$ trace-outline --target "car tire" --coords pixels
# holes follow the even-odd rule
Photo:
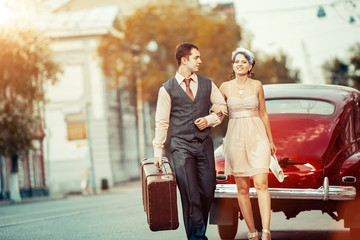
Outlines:
[[[238,225],[238,217],[236,216],[234,216],[233,223],[233,225],[218,225],[218,232],[221,239],[234,239],[237,233]]]
[[[354,240],[359,238],[360,234],[360,228],[350,228],[350,234],[352,239],[354,239]]]

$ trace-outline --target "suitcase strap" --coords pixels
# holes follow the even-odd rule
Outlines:
[[[169,193],[169,201],[170,211],[170,215],[171,229],[173,229],[174,228],[173,223],[174,223],[173,216],[173,210],[172,205],[173,199],[172,201],[171,186],[170,181],[168,181]],[[165,170],[165,174],[169,175],[168,174],[166,167],[163,164],[163,169]],[[175,190],[176,192],[176,187]],[[177,204],[176,202],[175,204]]]
[[[170,181],[168,181],[169,193],[169,200],[170,212],[170,216],[171,228],[172,230],[174,228],[173,223],[174,225],[173,214],[172,202],[173,202],[171,191],[171,186]],[[163,167],[164,171],[165,169],[165,174],[169,175],[168,174],[167,170],[164,164]],[[175,190],[176,192],[176,187]],[[176,202],[175,204],[177,204]]]

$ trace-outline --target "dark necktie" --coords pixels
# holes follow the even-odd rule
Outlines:
[[[190,81],[193,79],[189,78],[191,79],[184,79],[186,86],[186,92],[188,96],[189,96],[192,101],[194,101],[194,97],[192,92],[190,88]]]

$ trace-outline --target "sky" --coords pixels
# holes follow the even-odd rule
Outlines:
[[[360,43],[360,0],[267,0],[198,0],[202,4],[207,4],[226,3],[233,2],[236,10],[236,19],[239,25],[244,29],[243,46],[256,50],[257,54],[278,54],[280,50],[285,53],[289,58],[289,68],[300,70],[300,78],[303,83],[324,83],[322,67],[325,62],[333,60],[336,57],[345,61],[349,59],[351,54],[349,48],[356,43]],[[5,21],[11,13],[7,9],[2,6],[4,2],[0,2],[0,24]],[[321,5],[325,11],[326,16],[322,18],[317,17],[318,10]],[[356,21],[352,24],[348,23],[351,15]]]
[[[349,59],[351,54],[349,48],[356,43],[360,43],[360,0],[347,1],[345,0],[277,0],[232,0],[200,0],[200,4],[209,3],[225,3],[234,2],[236,14],[236,19],[239,25],[244,28],[246,32],[246,36],[254,36],[250,46],[244,41],[244,46],[265,54],[277,54],[281,49],[290,59],[289,68],[300,70],[300,78],[303,83],[324,83],[322,66],[326,61],[330,61],[336,57],[345,61]],[[325,11],[326,16],[322,18],[317,17],[318,10],[321,5]],[[355,23],[349,24],[350,15],[354,17]]]

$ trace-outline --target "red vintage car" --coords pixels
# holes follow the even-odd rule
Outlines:
[[[294,218],[302,211],[319,210],[329,214],[335,220],[344,219],[344,227],[349,228],[352,236],[360,237],[360,105],[360,92],[353,88],[333,85],[273,84],[275,85],[264,85],[267,111],[269,116],[274,141],[277,148],[277,157],[285,175],[285,179],[281,184],[270,171],[269,176],[269,188],[273,212],[283,212],[287,219]],[[236,235],[239,219],[243,219],[237,203],[237,193],[234,176],[224,174],[224,157],[222,145],[215,150],[217,181],[215,193],[215,199],[210,214],[210,224],[217,224],[220,237],[224,239],[233,239]],[[256,228],[262,229],[260,216],[258,208],[256,192],[252,185],[250,189],[250,196],[252,203]]]

